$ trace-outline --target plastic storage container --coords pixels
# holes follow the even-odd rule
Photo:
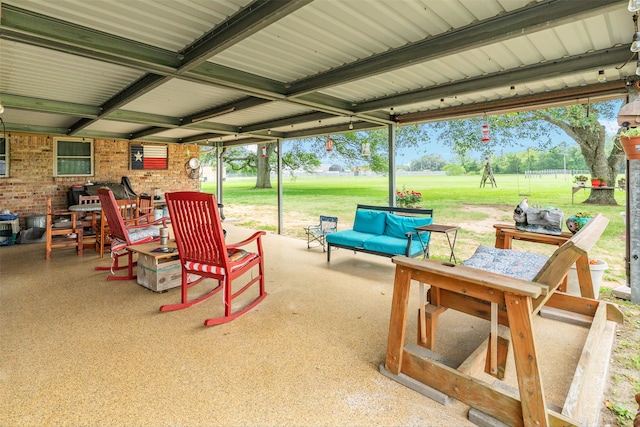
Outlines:
[[[591,272],[594,295],[597,300],[599,297],[599,291],[604,272],[608,268],[608,264],[600,259],[594,264],[590,264],[590,268]],[[567,276],[567,293],[573,295],[580,296],[580,290],[575,263],[571,268]]]

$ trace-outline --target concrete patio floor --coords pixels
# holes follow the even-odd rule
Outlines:
[[[270,234],[264,237],[268,297],[252,311],[227,325],[205,328],[202,321],[222,311],[219,295],[187,310],[159,313],[159,306],[180,301],[179,287],[158,294],[130,281],[106,281],[107,273],[93,268],[111,264],[108,256],[102,259],[90,248],[79,258],[71,248],[54,250],[51,261],[44,261],[44,243],[0,247],[0,426],[473,426],[467,418],[469,407],[457,401],[443,406],[379,373],[379,365],[384,362],[395,267],[388,258],[341,250],[333,252],[330,265],[320,248],[307,250],[306,241]],[[536,340],[544,363],[541,367],[547,402],[556,407],[562,406],[587,334],[586,328],[536,316]],[[441,316],[436,350],[459,363],[489,334],[488,322],[450,311]],[[591,426],[596,424],[603,390],[593,390],[594,413],[585,414]],[[252,231],[225,224],[231,242],[247,237]],[[603,383],[611,348],[600,349]],[[515,386],[515,372],[509,367],[505,383]],[[415,319],[409,319],[408,334],[415,336]],[[417,293],[409,302],[417,309]]]

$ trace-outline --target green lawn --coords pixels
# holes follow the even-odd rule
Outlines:
[[[397,189],[419,190],[423,195],[422,207],[434,209],[434,222],[448,224],[471,223],[497,217],[501,223],[514,223],[511,217],[512,209],[526,196],[530,205],[551,206],[562,210],[566,217],[578,212],[602,213],[611,220],[610,224],[591,255],[607,262],[609,267],[604,279],[615,285],[625,283],[623,263],[625,253],[623,217],[619,214],[624,211],[625,192],[616,189],[616,196],[619,206],[580,205],[588,195],[588,190],[581,190],[575,196],[575,205],[571,205],[571,188],[574,184],[571,177],[562,175],[528,178],[512,175],[496,175],[497,188],[479,187],[481,176],[440,176],[426,175],[414,176],[402,175],[397,177]],[[346,177],[286,177],[283,181],[283,200],[284,222],[282,234],[304,239],[303,226],[316,223],[320,214],[333,215],[339,217],[339,229],[348,228],[352,225],[356,204],[388,205],[388,179],[384,177],[350,176]],[[223,186],[224,215],[237,219],[237,225],[272,231],[277,231],[277,196],[276,179],[272,181],[273,189],[254,189],[255,178],[228,178]],[[460,232],[456,252],[463,259],[471,255],[479,243],[493,245],[494,237],[492,229],[479,231],[463,227]],[[549,254],[553,248],[519,242],[519,249],[540,252]],[[432,253],[444,253],[444,242],[434,236]],[[215,183],[202,183],[203,191],[216,193]],[[438,251],[438,245],[443,245],[442,251]]]

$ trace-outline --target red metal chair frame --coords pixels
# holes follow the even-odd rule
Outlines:
[[[224,316],[208,319],[204,321],[205,326],[217,325],[231,321],[252,309],[266,297],[264,278],[264,261],[261,237],[267,233],[262,231],[257,232],[241,242],[227,245],[225,241],[217,203],[214,195],[198,192],[174,192],[165,194],[182,268],[182,296],[181,303],[159,307],[161,312],[187,308],[204,300],[223,290]],[[247,290],[255,283],[259,283],[259,295],[237,312],[232,312],[232,303],[234,299]],[[218,281],[217,286],[192,300],[188,299],[188,290],[206,278],[211,278]],[[257,267],[257,275],[253,276],[241,289],[233,292],[232,285],[234,280],[255,269]],[[247,252],[239,248],[255,241],[257,253]],[[234,254],[243,255],[240,259],[235,259]]]
[[[135,230],[144,229],[161,225],[165,226],[169,218],[163,218],[153,221],[153,214],[142,215],[134,218],[123,218],[121,211],[121,207],[115,198],[112,191],[108,189],[101,188],[98,191],[102,208],[103,220],[106,219],[112,240],[111,245],[112,263],[112,267],[96,267],[96,270],[110,270],[112,274],[108,278],[108,280],[129,280],[134,279],[133,268],[137,263],[133,262],[133,253],[124,249],[128,246],[145,243],[153,241],[159,241],[159,232],[155,237],[134,241],[131,240],[129,232]],[[128,274],[125,276],[117,276],[113,274],[114,270],[119,270],[128,268]],[[128,264],[119,266],[119,258],[126,253]]]

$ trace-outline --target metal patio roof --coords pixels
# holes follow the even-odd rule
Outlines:
[[[3,0],[0,4],[0,99],[7,131],[172,143],[247,144],[383,127],[547,105],[617,97],[626,93],[628,76],[635,76],[636,62],[629,49],[634,31],[632,13],[627,10],[627,0],[245,0]],[[598,82],[598,71],[602,70],[607,82]]]

